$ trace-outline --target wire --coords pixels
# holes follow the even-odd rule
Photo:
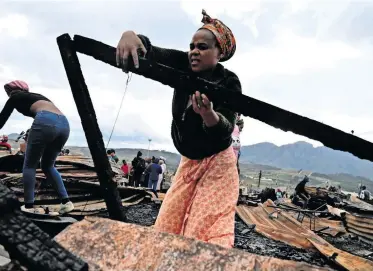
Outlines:
[[[116,118],[110,135],[108,141],[106,148],[108,148],[109,144],[113,134],[118,118],[123,104],[124,98],[128,88],[129,82],[130,82],[132,77],[132,73],[130,73],[127,77],[126,85],[122,98],[121,102]]]
[[[132,77],[132,73],[129,73],[127,77],[125,89],[123,94],[121,102],[116,118],[110,135],[108,141],[106,148],[107,149],[108,147],[112,136],[118,119],[123,103],[125,95],[127,91],[129,83],[130,82]],[[87,198],[87,200],[82,210],[81,211],[81,216],[83,213],[84,212],[89,200]]]

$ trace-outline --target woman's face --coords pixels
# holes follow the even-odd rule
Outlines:
[[[189,58],[189,62],[191,66],[192,71],[199,72],[209,70],[215,67],[219,61],[221,57],[220,49],[217,45],[215,37],[211,31],[204,29],[199,29],[194,35],[190,44]]]

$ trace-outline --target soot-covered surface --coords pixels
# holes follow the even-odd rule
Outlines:
[[[340,249],[355,255],[368,259],[373,261],[373,246],[364,242],[360,240],[356,237],[351,236],[353,235],[349,235],[338,237],[334,237],[326,236],[322,236],[324,239],[334,246]]]
[[[126,208],[127,213],[126,214],[127,218],[127,222],[144,226],[150,226],[154,224],[159,211],[160,205],[154,204],[156,203],[150,202],[152,203],[145,203],[134,205],[127,207]]]
[[[273,240],[269,238],[263,236],[252,230],[236,215],[235,232],[236,237],[235,240],[235,246],[236,248],[244,250],[248,252],[266,256],[271,256],[282,259],[298,261],[303,261],[314,265],[321,266],[326,266],[330,267],[324,257],[318,252],[314,252],[296,248],[281,242]]]
[[[236,215],[235,232],[236,236],[235,241],[235,248],[241,249],[248,252],[265,256],[272,256],[277,258],[298,261],[303,261],[314,265],[323,266],[327,266],[326,260],[322,256],[320,253],[314,252],[310,252],[305,250],[294,248],[281,242],[275,241],[265,237],[253,231]],[[145,226],[150,226],[154,224],[159,210],[159,205],[152,203],[145,203],[127,207],[127,216],[128,222]]]

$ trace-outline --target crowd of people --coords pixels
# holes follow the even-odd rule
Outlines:
[[[128,185],[135,187],[143,187],[150,188],[158,199],[158,194],[157,192],[161,190],[162,183],[164,182],[164,176],[166,172],[166,159],[162,157],[157,158],[153,156],[152,158],[142,158],[142,152],[139,150],[136,156],[129,165],[124,158],[122,161],[121,169],[125,178],[128,179]],[[115,163],[119,163],[119,158],[118,158],[114,149],[107,149],[107,156],[110,162]]]

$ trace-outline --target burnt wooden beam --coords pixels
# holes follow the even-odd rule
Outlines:
[[[64,66],[81,121],[83,128],[99,180],[101,189],[107,208],[110,218],[121,221],[125,221],[124,209],[121,200],[117,185],[113,180],[114,173],[111,168],[110,163],[107,157],[106,151],[102,136],[97,120],[95,112],[89,93],[74,46],[72,39],[67,33],[58,37],[57,41]]]
[[[207,95],[212,101],[216,101],[224,103],[226,107],[242,114],[258,120],[286,132],[290,131],[296,134],[302,135],[322,143],[327,147],[337,150],[349,152],[354,155],[362,159],[373,161],[373,143],[325,124],[319,122],[272,105],[242,94],[233,92],[225,88],[197,77],[191,73],[186,73],[158,63],[139,57],[140,66],[138,69],[134,69],[132,61],[129,61],[129,71],[169,86],[175,88],[181,87],[181,89],[199,90]],[[116,64],[116,48],[95,40],[81,36],[75,34],[74,39],[74,44],[76,51],[92,57],[114,67],[119,68]]]

